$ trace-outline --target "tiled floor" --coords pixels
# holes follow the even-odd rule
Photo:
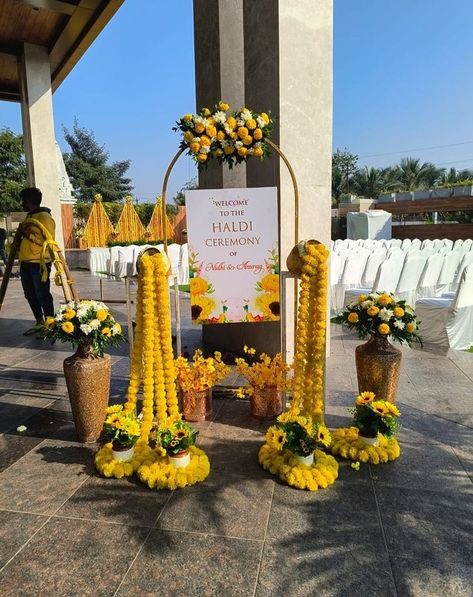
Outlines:
[[[362,466],[359,473],[342,462],[338,481],[331,488],[312,493],[290,489],[262,470],[256,461],[265,426],[248,417],[248,403],[228,399],[228,392],[215,392],[213,420],[200,424],[200,443],[211,459],[211,474],[205,483],[175,492],[151,491],[137,481],[103,479],[93,471],[93,448],[76,442],[62,371],[62,361],[69,352],[65,346],[50,346],[20,335],[28,326],[29,315],[17,281],[12,281],[5,305],[0,314],[0,595],[56,596],[166,595],[170,594],[244,596],[389,596],[473,596],[473,354],[457,353],[442,356],[419,350],[404,350],[401,384],[398,396],[403,425],[399,435],[404,454],[398,461],[381,467]],[[354,348],[359,341],[334,327],[327,377],[328,388],[327,421],[332,427],[346,424],[356,388]],[[125,348],[113,352],[112,400],[122,400],[127,384],[128,361]],[[76,276],[83,294],[97,297],[98,280],[80,272]],[[121,283],[105,280],[105,298],[117,298],[125,293]],[[184,345],[191,351],[199,340],[198,332],[185,323]],[[22,434],[15,430],[20,424],[28,428]],[[235,374],[226,383],[237,382]]]

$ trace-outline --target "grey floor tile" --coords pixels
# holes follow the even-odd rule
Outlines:
[[[26,437],[19,435],[2,434],[0,437],[0,472],[2,472],[34,448],[44,440],[42,438]]]
[[[93,456],[91,448],[75,443],[65,442],[58,440],[44,440],[42,443],[16,463],[3,472],[0,485],[0,509],[13,509],[32,513],[53,514],[62,504],[84,481],[93,470]]]
[[[12,512],[0,511],[0,569],[3,567],[43,524],[47,521],[47,517],[36,515]]]
[[[0,574],[0,584],[3,596],[26,595],[54,595],[58,597],[81,597],[86,595],[109,597],[114,593],[149,531],[145,528],[63,519],[51,519],[31,540]]]
[[[166,597],[171,593],[178,595],[246,597],[253,595],[257,574],[257,569],[261,548],[261,542],[219,537],[155,530],[150,535],[138,557],[131,568],[118,592],[119,597],[139,595],[160,596]]]

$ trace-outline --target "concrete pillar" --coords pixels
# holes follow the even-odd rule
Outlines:
[[[22,118],[28,185],[37,187],[42,191],[43,197],[42,205],[50,208],[56,224],[56,239],[63,250],[64,246],[60,200],[59,197],[59,178],[55,142],[50,67],[47,49],[41,46],[25,43],[19,66],[21,93]]]
[[[299,239],[314,238],[328,244],[330,240],[331,212],[332,100],[332,34],[333,0],[194,0],[196,63],[196,99],[198,108],[223,99],[239,109],[243,93],[245,106],[258,111],[270,111],[274,120],[272,140],[281,147],[294,169],[299,186],[300,204]],[[199,176],[201,188],[232,186],[278,186],[280,190],[281,218],[279,234],[280,242],[281,266],[285,270],[285,259],[294,243],[294,190],[286,166],[274,155],[267,163],[249,160],[246,168],[233,178],[216,166],[211,167],[219,174],[210,179],[207,173]],[[258,324],[230,324],[226,326],[205,326],[215,328],[229,328],[242,325],[251,330],[256,345],[278,335],[277,324],[270,334]],[[293,295],[288,284],[286,343],[288,350],[293,346]],[[210,97],[212,90],[220,95]]]

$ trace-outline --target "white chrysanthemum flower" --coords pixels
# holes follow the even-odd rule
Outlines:
[[[94,319],[89,322],[89,326],[94,330],[99,328],[101,324],[100,320],[96,319]]]
[[[224,139],[220,141],[220,146],[223,148],[227,147],[230,144],[229,141]]]
[[[247,149],[247,154],[245,155],[253,155],[254,151],[254,149],[250,147],[250,148]]]
[[[229,135],[233,132],[230,126],[226,124],[225,123],[224,129],[226,134]]]
[[[266,125],[266,123],[263,118],[260,117],[262,116],[258,116],[256,119],[257,124],[259,128],[264,128]]]
[[[226,121],[226,113],[222,111],[217,111],[214,115],[214,120],[218,123],[223,125]]]
[[[55,320],[55,321],[59,322],[63,321],[63,316],[61,312],[60,312],[56,315]]]
[[[86,335],[90,334],[93,330],[93,328],[88,324],[81,324],[80,326],[80,330]]]
[[[76,313],[79,320],[87,316],[88,311],[88,307],[82,305],[77,309],[77,313]]]
[[[405,324],[402,320],[398,319],[395,319],[394,324],[394,326],[400,330],[402,330],[405,328]]]
[[[111,329],[112,335],[115,335],[120,333],[120,326],[116,324],[114,325],[113,325]]]
[[[373,302],[374,301],[368,300],[366,300],[362,302],[361,305],[362,308],[367,309],[372,306]]]
[[[245,122],[243,119],[239,118],[237,119],[236,120],[237,126],[239,127],[244,126]]]
[[[378,317],[384,322],[389,322],[391,318],[392,318],[394,314],[393,310],[384,308],[382,308],[379,312]]]
[[[200,143],[201,140],[200,137],[195,137],[189,142],[191,143],[195,143],[193,142]]]
[[[208,124],[208,119],[197,115],[196,117],[195,115],[194,122],[197,124],[202,124],[205,128]]]
[[[235,147],[238,149],[244,146],[243,142],[239,141],[236,141],[235,143]]]
[[[252,118],[252,115],[250,111],[246,109],[244,111],[243,109],[240,115],[242,120],[246,122],[248,120]]]
[[[201,146],[200,150],[198,151],[201,153],[206,154],[210,152],[210,147],[208,146]]]

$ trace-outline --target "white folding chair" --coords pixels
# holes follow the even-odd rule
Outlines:
[[[128,246],[118,247],[117,255],[117,259],[113,262],[113,275],[118,278],[122,278],[133,275],[133,269],[135,246],[133,245]]]
[[[460,246],[463,245],[463,239],[458,239],[454,242],[453,247],[455,249]]]
[[[414,238],[413,240],[412,238],[411,248],[414,249],[420,249],[422,245],[422,241],[420,239]]]
[[[457,251],[451,251],[444,256],[444,263],[438,279],[436,296],[438,296],[450,290],[450,285],[454,283],[455,275],[461,259],[461,254]]]
[[[449,239],[444,238],[443,240],[442,238],[443,246],[452,250],[453,246],[453,241]]]
[[[403,239],[402,242],[401,247],[404,251],[408,249],[412,246],[412,240],[407,238],[405,239]]]
[[[179,270],[179,284],[184,285],[189,284],[189,266],[188,247],[188,243],[183,243],[185,244],[181,245],[180,258],[178,272]]]
[[[422,241],[421,248],[421,249],[425,249],[426,248],[434,246],[432,245],[434,244],[432,239],[425,239]]]
[[[424,343],[435,345],[444,349],[466,350],[473,344],[473,263],[463,270],[458,288],[453,298],[423,298],[418,301],[416,307],[416,314],[419,321],[419,334]]]
[[[402,244],[402,240],[400,239],[391,239],[390,244],[391,248],[396,247],[401,248]]]
[[[462,273],[466,267],[473,263],[473,252],[471,251],[463,255],[455,273],[453,281],[450,285],[450,291],[441,294],[442,298],[452,298],[454,297],[460,281]]]
[[[445,260],[445,256],[439,253],[437,253],[430,256],[427,260],[416,290],[416,301],[420,298],[427,297],[437,296],[437,287],[440,274]]]
[[[345,293],[348,288],[356,287],[360,285],[366,262],[366,258],[364,255],[356,254],[352,254],[347,257],[339,282],[332,288],[333,308],[337,313],[343,309]]]
[[[87,256],[88,258],[88,268],[91,273],[107,273],[108,269],[107,269],[110,258],[110,248],[89,248]]]
[[[397,255],[394,256],[382,262],[379,267],[372,287],[362,287],[349,289],[345,293],[344,306],[357,300],[357,297],[361,294],[369,294],[373,292],[384,292],[393,293],[396,287],[403,267],[404,259]]]
[[[378,271],[380,264],[386,260],[386,256],[384,252],[379,250],[370,254],[367,259],[364,271],[362,276],[361,283],[362,286],[371,288],[372,287]]]

